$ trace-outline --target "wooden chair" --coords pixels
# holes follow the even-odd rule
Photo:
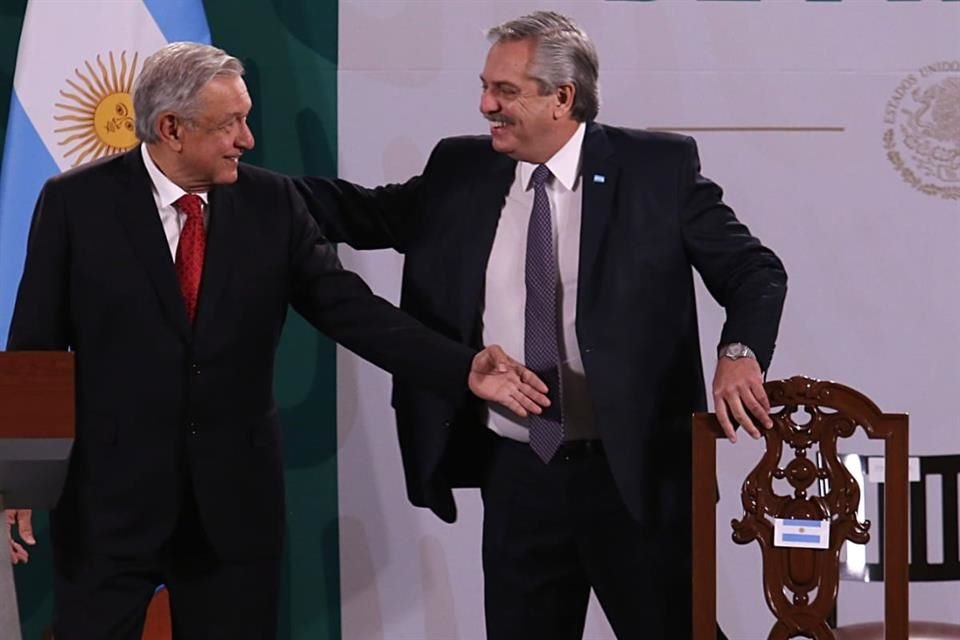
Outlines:
[[[908,572],[909,582],[931,582],[960,581],[960,514],[958,510],[958,476],[960,472],[960,454],[916,456],[919,477],[910,482],[909,498],[910,550]],[[869,491],[876,491],[876,512],[881,523],[885,508],[885,485],[883,474],[871,470],[871,460],[876,461],[879,456],[847,454],[840,457],[858,483],[864,503]],[[845,555],[840,560],[839,574],[841,580],[868,582],[881,582],[885,579],[883,563],[868,561],[863,549],[852,549],[848,542]],[[909,620],[909,636],[910,640],[960,640],[960,625],[937,621]],[[883,638],[882,623],[874,622],[837,626],[835,615],[831,626],[836,626],[837,636],[843,640],[875,640]],[[939,477],[941,486],[940,523],[940,536],[933,536],[929,526],[927,488],[933,477]],[[928,553],[928,541],[937,537],[942,541],[943,556],[940,562],[932,561]],[[885,543],[883,524],[875,530],[878,547],[882,554]],[[821,483],[821,493],[828,491],[829,486],[825,478]]]
[[[796,377],[786,380],[768,382],[765,387],[771,403],[774,427],[764,431],[765,453],[741,486],[743,518],[731,521],[734,542],[744,545],[756,540],[762,553],[764,597],[776,621],[769,633],[768,640],[807,637],[822,640],[838,638],[826,622],[835,605],[838,587],[840,549],[845,540],[867,543],[871,523],[858,521],[859,487],[838,456],[838,440],[851,437],[859,428],[871,439],[883,439],[886,459],[886,492],[884,566],[886,640],[906,640],[908,612],[907,569],[907,476],[908,420],[905,414],[883,414],[865,395],[840,384]],[[715,634],[716,606],[716,439],[724,437],[714,414],[696,414],[693,419],[693,640],[706,640]],[[774,547],[774,518],[830,520],[829,547],[825,549]],[[821,497],[807,493],[821,477],[829,477],[831,490]],[[824,463],[821,469],[812,458],[818,451]],[[779,486],[790,487],[780,494]]]

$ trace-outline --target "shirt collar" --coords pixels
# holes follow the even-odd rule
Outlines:
[[[145,167],[149,176],[155,193],[158,197],[160,208],[169,207],[187,192],[173,182],[165,175],[162,172],[151,157],[146,143],[141,143],[141,153]],[[194,194],[200,197],[204,205],[207,205],[207,191]]]
[[[580,164],[582,145],[585,133],[585,123],[581,122],[572,136],[545,164],[555,179],[569,191],[573,191],[576,185],[580,170]],[[530,184],[533,172],[538,165],[522,161],[520,161],[520,175],[525,190],[530,188]]]

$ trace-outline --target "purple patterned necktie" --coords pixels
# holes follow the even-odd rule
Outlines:
[[[541,378],[549,388],[551,406],[538,415],[529,414],[529,427],[530,445],[536,454],[546,463],[554,456],[563,439],[563,425],[561,408],[560,359],[558,336],[559,318],[557,300],[559,277],[558,261],[555,253],[550,205],[544,185],[551,174],[546,165],[538,165],[533,173],[534,200],[528,230],[525,275],[526,290],[525,323],[525,364]]]

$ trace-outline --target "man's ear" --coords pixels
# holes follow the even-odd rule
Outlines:
[[[173,113],[166,112],[159,115],[157,119],[156,130],[157,130],[160,143],[165,145],[175,151],[180,151],[182,148],[181,138],[183,127],[182,121]]]
[[[573,108],[576,92],[575,86],[571,84],[565,84],[557,88],[556,97],[555,119],[560,119],[569,115]]]

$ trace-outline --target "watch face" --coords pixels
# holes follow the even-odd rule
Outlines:
[[[724,347],[722,351],[722,355],[732,359],[736,359],[747,356],[749,354],[749,350],[742,343],[733,343]]]

